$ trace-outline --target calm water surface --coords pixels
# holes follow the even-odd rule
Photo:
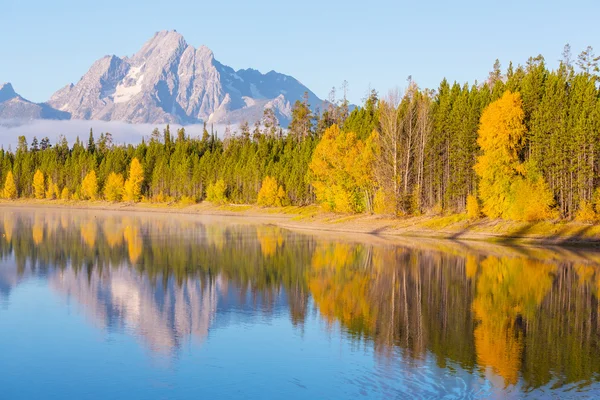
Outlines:
[[[425,240],[392,241],[378,238],[307,234],[231,219],[56,210],[19,210],[3,207],[0,212],[0,399],[41,399],[336,398],[592,398],[600,396],[600,307],[600,254],[582,250],[519,248]]]

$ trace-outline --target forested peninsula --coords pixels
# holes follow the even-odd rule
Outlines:
[[[504,71],[497,60],[485,82],[472,84],[442,81],[437,89],[423,89],[409,77],[406,89],[381,95],[372,90],[361,107],[351,108],[347,99],[336,100],[334,95],[314,112],[307,100],[295,102],[289,127],[282,130],[273,112],[267,108],[261,121],[249,121],[220,135],[206,125],[202,137],[190,137],[183,128],[172,132],[169,126],[155,130],[139,144],[115,144],[107,131],[71,145],[62,136],[53,144],[48,138],[28,140],[19,136],[17,149],[0,150],[0,180],[4,199],[38,199],[71,201],[102,200],[110,202],[195,204],[206,200],[218,204],[255,204],[264,207],[316,205],[328,212],[351,214],[380,214],[388,216],[464,215],[473,221],[483,217],[516,221],[596,221],[600,213],[600,100],[598,60],[590,46],[574,58],[568,44],[556,69],[550,69],[542,56],[531,57],[524,66],[510,63]]]

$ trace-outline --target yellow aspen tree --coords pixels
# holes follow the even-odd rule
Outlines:
[[[258,194],[257,204],[261,206],[270,207],[276,205],[278,192],[278,185],[276,179],[267,175],[262,182],[261,188]]]
[[[17,197],[17,190],[12,171],[9,171],[6,177],[5,182],[3,193],[3,197],[7,199],[16,199]]]
[[[68,188],[66,187],[64,187],[61,192],[60,197],[60,199],[66,201],[70,199],[70,193]]]
[[[226,193],[227,187],[223,179],[219,179],[214,183],[209,184],[206,191],[206,200],[213,203],[218,204],[224,204],[227,202],[227,198]]]
[[[483,204],[483,212],[492,219],[505,216],[511,204],[511,185],[521,171],[518,153],[522,146],[526,128],[523,122],[524,113],[520,94],[507,91],[500,99],[490,104],[482,113],[477,141],[482,151],[482,155],[477,158],[477,162],[474,167],[476,172],[480,177],[479,194]]]
[[[333,125],[324,132],[323,137],[316,147],[309,165],[311,179],[317,200],[326,210],[340,212],[359,212],[371,210],[371,193],[373,185],[373,180],[371,174],[374,157],[373,149],[374,135],[365,141],[359,140],[354,132],[346,132]]]
[[[108,177],[104,187],[104,195],[105,199],[112,202],[116,202],[120,201],[123,194],[124,186],[124,180],[122,175],[111,172]]]
[[[57,184],[55,183],[51,177],[49,177],[48,180],[46,194],[46,199],[50,200],[57,199],[60,197],[60,191]]]
[[[124,185],[124,201],[136,202],[140,200],[141,196],[141,190],[142,184],[144,180],[144,172],[142,167],[138,159],[134,158],[131,163],[129,172],[129,176],[127,180]]]
[[[480,216],[481,212],[478,199],[476,195],[472,194],[470,194],[467,198],[466,207],[467,215],[469,219],[474,220],[478,219]]]
[[[94,200],[97,198],[98,192],[98,185],[96,173],[93,169],[92,171],[88,173],[82,181],[81,192],[83,199],[87,199]]]
[[[501,218],[528,221],[534,221],[542,219],[553,218],[556,214],[553,209],[554,201],[551,191],[533,162],[521,163],[519,159],[519,153],[524,145],[526,130],[524,122],[524,113],[520,94],[507,91],[502,97],[489,105],[482,113],[477,141],[482,151],[482,155],[477,158],[477,162],[474,168],[480,179],[478,191],[483,204],[483,213],[492,218]]]
[[[34,195],[36,199],[44,199],[45,195],[45,185],[44,174],[38,169],[35,173],[33,179],[33,187]]]

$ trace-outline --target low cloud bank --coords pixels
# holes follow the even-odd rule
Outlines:
[[[81,120],[31,120],[27,121],[9,120],[0,120],[0,145],[6,149],[10,148],[15,149],[19,136],[25,136],[30,144],[34,136],[40,140],[44,137],[48,137],[51,143],[55,144],[60,135],[64,135],[71,146],[78,136],[81,141],[87,142],[91,128],[97,141],[101,133],[111,132],[114,144],[136,144],[141,142],[143,137],[147,142],[154,128],[158,128],[162,132],[167,124],[130,124],[125,122],[113,121]],[[194,137],[201,137],[203,130],[203,125],[185,125],[184,127],[187,135]],[[219,137],[223,137],[226,127],[225,125],[215,125],[212,127]],[[175,136],[178,129],[183,126],[170,124],[171,133]],[[237,126],[230,126],[231,131],[235,130]],[[208,124],[207,128],[210,134],[211,128]]]

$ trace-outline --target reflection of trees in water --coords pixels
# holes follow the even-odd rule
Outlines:
[[[477,279],[477,294],[473,304],[474,315],[478,322],[474,332],[478,362],[481,366],[491,366],[496,373],[503,377],[506,385],[517,383],[521,366],[521,357],[524,349],[525,323],[532,320],[537,312],[540,304],[550,290],[556,266],[527,259],[489,257],[481,262]]]
[[[422,358],[428,350],[435,354],[439,365],[443,367],[448,359],[458,362],[468,369],[473,365],[473,340],[471,335],[464,335],[474,326],[469,308],[472,291],[470,283],[465,276],[463,260],[441,253],[406,249],[395,246],[368,246],[331,243],[317,247],[313,259],[313,267],[308,273],[309,288],[322,315],[330,322],[338,321],[356,338],[373,338],[377,352],[384,356],[390,356],[396,347],[412,358]],[[345,260],[341,264],[336,260]]]
[[[394,348],[413,359],[420,359],[431,353],[442,368],[449,361],[458,362],[463,368],[471,369],[478,365],[483,369],[488,368],[504,379],[505,385],[515,384],[523,376],[526,387],[537,387],[548,384],[554,379],[563,384],[593,380],[600,371],[600,328],[598,320],[598,283],[600,268],[594,264],[577,265],[568,259],[545,261],[520,255],[505,257],[474,253],[458,256],[427,250],[335,243],[322,243],[317,246],[313,258],[313,268],[307,271],[309,287],[321,314],[329,323],[338,322],[354,337],[372,339],[379,354],[392,357]]]
[[[433,356],[440,368],[455,362],[468,370],[490,371],[502,377],[506,385],[515,384],[522,377],[526,387],[537,387],[551,383],[563,384],[591,380],[600,372],[598,302],[600,291],[600,269],[594,261],[598,256],[574,257],[534,250],[533,256],[522,250],[495,249],[473,251],[444,241],[444,248],[332,241],[294,233],[274,226],[234,225],[221,222],[202,224],[184,218],[108,215],[97,218],[83,213],[40,213],[16,214],[2,212],[3,239],[0,243],[0,253],[4,259],[14,254],[19,272],[59,270],[62,277],[72,276],[73,284],[62,288],[85,303],[88,290],[94,289],[97,296],[109,288],[113,309],[118,311],[111,323],[131,324],[146,327],[140,331],[172,332],[166,336],[145,336],[146,341],[154,348],[178,347],[182,337],[206,335],[218,301],[230,301],[233,295],[239,306],[269,314],[282,300],[286,302],[294,325],[303,325],[311,296],[321,317],[329,324],[339,324],[353,339],[372,341],[379,359],[393,361],[399,351],[407,362]],[[95,311],[104,320],[110,320],[108,310]],[[97,310],[104,305],[99,301],[89,307]]]

